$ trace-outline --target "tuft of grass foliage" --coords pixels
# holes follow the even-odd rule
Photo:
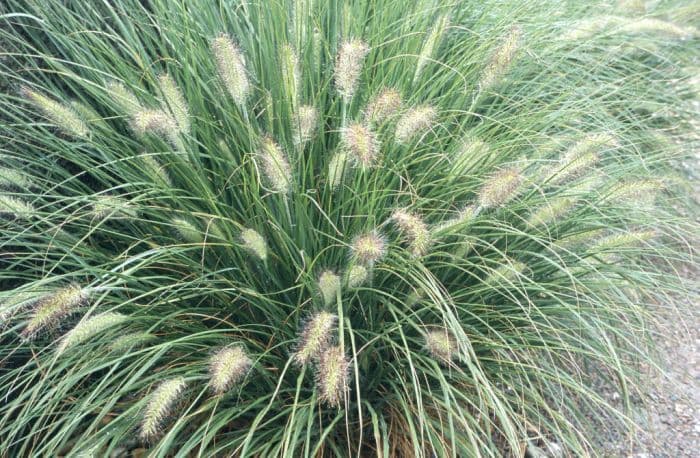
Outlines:
[[[688,66],[697,55],[697,30],[666,15],[664,1],[651,11],[599,2],[378,0],[249,2],[198,0],[98,1],[5,0],[0,7],[0,299],[0,431],[4,451],[14,456],[109,455],[145,445],[154,456],[492,456],[559,447],[572,456],[594,455],[591,417],[630,422],[591,388],[598,373],[614,381],[626,401],[635,389],[635,361],[646,360],[651,339],[649,305],[684,290],[671,265],[684,257],[684,243],[695,226],[677,212],[688,189],[674,167],[693,147],[684,137],[694,114],[683,107],[695,94]]]

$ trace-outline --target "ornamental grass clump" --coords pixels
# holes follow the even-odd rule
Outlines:
[[[674,274],[698,227],[687,215],[688,186],[676,168],[694,153],[690,137],[698,46],[687,24],[674,20],[663,2],[646,2],[647,13],[614,11],[608,2],[468,0],[457,2],[375,0],[255,2],[188,0],[43,1],[5,0],[0,3],[0,447],[7,456],[160,456],[317,457],[321,456],[450,457],[535,456],[534,439],[557,444],[567,457],[597,454],[595,418],[630,428],[633,416],[595,391],[601,380],[629,400],[639,385],[636,362],[649,363],[653,308],[687,288]]]

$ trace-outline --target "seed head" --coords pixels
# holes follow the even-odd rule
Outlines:
[[[175,121],[180,132],[184,134],[188,134],[190,130],[190,120],[188,106],[181,92],[173,79],[170,75],[164,74],[158,77],[158,82],[165,101]]]
[[[625,233],[609,235],[596,242],[593,246],[594,251],[606,251],[621,248],[631,247],[640,245],[640,244],[653,238],[657,235],[655,231],[649,230],[645,231],[632,231]]]
[[[89,133],[89,127],[71,107],[60,103],[26,87],[22,91],[25,97],[33,103],[41,112],[46,118],[62,130],[66,134],[76,137],[86,137]]]
[[[409,247],[412,255],[418,257],[425,255],[432,244],[432,237],[425,222],[417,215],[400,209],[393,212],[391,218],[402,232],[406,235],[409,243]]]
[[[484,90],[493,86],[498,83],[508,71],[512,62],[515,57],[520,46],[520,42],[522,37],[522,31],[520,27],[516,25],[509,32],[503,40],[501,44],[494,52],[481,77],[479,84],[480,89]]]
[[[378,142],[373,132],[367,127],[359,123],[353,123],[342,130],[341,141],[343,149],[349,153],[355,161],[363,168],[367,168],[371,167],[375,164],[379,151]]]
[[[447,329],[442,328],[438,329],[432,329],[424,332],[425,345],[430,355],[443,365],[450,365],[453,360],[458,356],[458,345],[453,335],[447,330]]]
[[[308,105],[301,105],[298,110],[296,124],[294,131],[294,143],[299,146],[303,146],[307,142],[312,139],[318,124],[318,113],[315,107]]]
[[[333,330],[337,321],[337,315],[322,311],[316,314],[305,324],[300,335],[298,347],[293,359],[300,365],[306,364],[313,360],[317,360],[324,349],[330,344]]]
[[[109,95],[110,99],[114,101],[120,109],[124,111],[128,116],[132,116],[138,112],[143,110],[143,108],[138,100],[133,93],[126,88],[122,83],[115,81],[106,82],[106,91]]]
[[[330,407],[338,407],[344,399],[349,387],[348,381],[350,364],[346,356],[338,346],[327,347],[321,354],[316,376],[317,383],[319,390],[319,400]]]
[[[186,388],[186,383],[183,377],[177,377],[163,382],[151,393],[150,398],[144,412],[140,430],[140,438],[145,441],[151,440],[159,435],[165,419],[169,416],[173,407]]]
[[[163,185],[169,188],[173,187],[172,181],[165,167],[152,155],[146,154],[139,155],[139,161],[144,171],[148,174],[150,178],[155,179],[158,184]]]
[[[612,190],[604,200],[606,202],[616,201],[629,202],[639,205],[652,203],[655,198],[657,193],[664,188],[664,184],[661,180],[651,179],[641,179],[643,180],[628,181],[620,184],[613,188]]]
[[[369,50],[368,46],[363,42],[356,39],[352,39],[341,44],[336,61],[335,72],[335,81],[338,92],[344,99],[348,100],[352,98],[357,88],[358,82],[364,59]]]
[[[163,110],[146,109],[136,112],[131,119],[131,127],[138,136],[143,136],[150,134],[158,136],[167,140],[175,147],[180,147],[181,143],[178,126],[174,118]]]
[[[121,324],[127,321],[128,317],[118,313],[107,312],[87,318],[85,318],[72,329],[64,335],[59,344],[57,350],[57,354],[61,355],[67,350],[80,344],[97,335],[105,330]]]
[[[515,282],[525,271],[527,267],[524,263],[507,258],[486,277],[484,283],[488,285],[503,284],[509,284]]]
[[[0,187],[22,189],[27,189],[31,187],[31,183],[27,177],[24,173],[12,168],[4,167],[0,166]]]
[[[655,18],[650,18],[646,17],[626,21],[618,30],[623,33],[647,33],[663,35],[674,38],[683,39],[688,39],[697,36],[697,30],[691,26],[685,27],[675,24],[671,22]]]
[[[279,145],[270,137],[265,137],[261,143],[261,150],[258,156],[261,162],[263,173],[267,179],[273,191],[286,194],[290,191],[291,183],[291,168],[285,154]]]
[[[546,226],[546,225],[556,221],[571,209],[575,203],[575,199],[568,197],[558,197],[549,201],[534,211],[528,221],[528,224],[532,226]]]
[[[341,184],[343,176],[347,168],[348,154],[343,152],[339,152],[334,154],[329,163],[328,182],[333,189],[337,188]]]
[[[70,285],[59,289],[37,300],[33,307],[32,315],[21,334],[24,339],[34,339],[41,330],[53,327],[59,324],[63,320],[75,312],[78,307],[85,303],[88,297],[88,291],[75,284]]]
[[[355,260],[365,265],[371,266],[385,255],[387,250],[386,245],[386,238],[377,231],[371,231],[355,238],[351,246],[352,255]]]
[[[93,203],[91,213],[93,218],[100,221],[109,218],[133,218],[137,216],[137,212],[131,202],[124,198],[118,196],[106,195],[99,195]]]
[[[296,107],[300,89],[300,74],[298,58],[294,49],[290,44],[286,44],[281,47],[280,56],[281,70],[284,87],[293,107]]]
[[[368,269],[361,265],[354,265],[347,271],[347,282],[348,288],[356,288],[363,284],[367,279],[369,275]]]
[[[209,385],[214,394],[220,395],[225,393],[233,386],[237,384],[244,378],[251,368],[253,363],[242,347],[238,345],[223,347],[211,357],[209,363],[209,370],[210,378]]]
[[[93,108],[78,101],[74,100],[70,102],[70,106],[79,116],[82,119],[89,124],[98,124],[104,127],[106,125],[102,116]]]
[[[186,218],[178,217],[172,218],[172,224],[182,241],[191,244],[202,244],[204,240],[202,231],[192,222]]]
[[[424,133],[431,128],[437,116],[437,112],[435,108],[426,105],[411,109],[404,113],[397,123],[395,137],[397,143],[402,144],[406,144],[413,138]]]
[[[398,91],[392,88],[385,88],[374,97],[368,104],[365,109],[363,114],[365,122],[369,124],[373,124],[377,125],[383,123],[394,115],[401,109],[402,105],[401,97]]]
[[[129,333],[118,337],[108,346],[111,351],[124,351],[136,346],[140,345],[154,338],[152,334],[145,332],[137,332],[133,333]]]
[[[226,35],[221,35],[212,41],[211,47],[216,63],[220,77],[226,89],[239,107],[243,107],[250,91],[250,86],[245,66],[245,59],[239,47]]]
[[[241,239],[243,247],[262,261],[266,261],[268,253],[267,244],[262,235],[253,229],[248,228],[241,231]]]
[[[443,35],[449,26],[449,19],[448,15],[442,15],[437,21],[428,35],[424,43],[416,65],[416,69],[413,80],[414,84],[418,80],[425,66],[432,57],[436,47],[439,47]]]
[[[515,197],[522,181],[522,177],[517,169],[504,169],[495,174],[485,182],[478,195],[478,201],[481,208],[491,208],[498,207],[503,205]]]
[[[0,216],[4,214],[12,215],[14,218],[26,220],[36,214],[35,208],[31,205],[17,198],[5,195],[0,195]]]
[[[325,305],[327,306],[335,302],[337,295],[340,291],[341,285],[341,281],[339,276],[331,271],[327,270],[320,274],[318,281],[318,287]]]

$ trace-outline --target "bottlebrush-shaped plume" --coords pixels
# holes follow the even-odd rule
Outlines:
[[[173,227],[182,241],[191,244],[200,244],[204,242],[204,234],[193,222],[186,218],[180,217],[176,217],[171,220]]]
[[[499,284],[506,285],[517,282],[520,277],[525,271],[527,267],[523,262],[517,261],[509,258],[505,258],[502,263],[485,278],[484,283],[488,285],[494,285]]]
[[[303,365],[319,358],[322,352],[330,343],[332,339],[332,333],[335,327],[337,320],[337,316],[328,312],[322,311],[315,314],[304,326],[300,335],[298,347],[294,355],[294,359],[298,364]]]
[[[469,167],[479,163],[482,158],[487,157],[492,154],[492,152],[488,144],[479,139],[474,138],[464,139],[461,147],[454,153],[452,160],[452,167],[451,171],[454,176],[462,176],[469,172]]]
[[[424,332],[425,346],[431,356],[443,365],[450,365],[454,359],[456,359],[458,355],[458,347],[455,337],[446,329],[441,328],[439,329],[430,329]]]
[[[332,346],[325,349],[320,356],[316,376],[316,382],[319,389],[319,400],[330,407],[338,407],[342,404],[349,389],[349,381],[350,363],[340,347],[336,346]]]
[[[653,202],[658,192],[665,187],[663,181],[655,179],[644,179],[624,182],[612,188],[611,192],[602,200],[605,202],[626,202],[628,201],[635,204],[649,204]]]
[[[110,312],[105,312],[82,320],[73,328],[64,335],[59,344],[57,350],[58,356],[67,350],[80,344],[108,329],[121,324],[128,320],[127,316],[118,313]]]
[[[263,173],[266,178],[271,189],[275,192],[286,194],[290,191],[292,171],[286,156],[284,152],[281,148],[270,136],[263,138],[260,151],[258,155]]]
[[[366,126],[360,123],[353,123],[341,130],[341,140],[342,148],[347,151],[357,164],[364,169],[374,166],[377,160],[379,152],[379,144],[373,132]]]
[[[317,127],[319,121],[318,116],[318,112],[315,107],[308,105],[301,105],[298,110],[296,117],[294,120],[295,124],[294,129],[294,141],[295,145],[304,147],[302,146],[312,139]]]
[[[338,187],[341,183],[347,167],[348,158],[348,154],[344,152],[338,152],[334,154],[329,162],[328,178],[328,182],[330,186],[334,189]]]
[[[122,83],[115,81],[110,81],[106,83],[106,92],[109,96],[111,100],[115,102],[118,107],[128,116],[132,116],[143,109],[143,108],[136,96]]]
[[[36,209],[30,204],[20,199],[10,196],[0,195],[0,215],[8,214],[18,219],[28,219],[36,214]]]
[[[568,197],[557,197],[545,203],[540,207],[534,211],[528,220],[528,224],[532,226],[545,226],[556,221],[572,208],[575,204],[575,199]]]
[[[174,80],[170,75],[165,74],[158,76],[158,81],[163,98],[175,121],[180,132],[187,135],[190,131],[190,123],[189,110],[185,99]]]
[[[250,90],[250,85],[245,65],[245,59],[239,47],[226,35],[221,35],[212,41],[211,46],[220,77],[226,89],[236,104],[240,107],[244,107]]]
[[[85,303],[89,295],[88,291],[76,284],[72,284],[57,290],[37,300],[33,306],[33,310],[29,319],[21,334],[24,339],[33,339],[40,331],[57,326],[67,317],[76,312],[76,309]]]
[[[645,231],[632,231],[624,233],[610,235],[603,238],[594,243],[592,247],[593,251],[606,251],[615,249],[635,246],[652,239],[657,235],[655,231],[651,230]]]
[[[408,240],[411,254],[418,257],[426,254],[432,243],[432,236],[426,224],[420,216],[400,209],[393,212],[391,218],[397,226],[405,235]]]
[[[522,31],[520,27],[516,25],[510,29],[509,33],[506,35],[501,44],[495,51],[483,72],[478,86],[482,90],[489,88],[500,82],[510,68],[511,64],[517,53],[520,46],[520,42],[522,37]]]
[[[343,42],[340,46],[335,66],[335,81],[336,87],[340,95],[346,100],[351,99],[356,91],[364,59],[369,51],[368,46],[363,42],[357,39],[353,39],[348,41]]]
[[[372,98],[365,108],[363,114],[364,119],[367,124],[373,124],[377,125],[384,122],[399,112],[402,107],[402,100],[399,92],[392,88],[385,88]]]
[[[223,394],[243,379],[252,367],[253,362],[240,345],[233,345],[222,348],[218,351],[210,358],[209,365],[209,374],[210,376],[209,385],[211,389],[215,394],[219,395]]]
[[[0,166],[0,187],[9,188],[23,189],[27,189],[31,187],[31,183],[26,174],[15,169]]]
[[[149,175],[149,178],[154,179],[157,184],[164,185],[169,188],[173,188],[173,183],[168,172],[165,167],[165,166],[160,163],[157,158],[149,154],[141,154],[139,158],[140,165],[145,172]]]
[[[478,200],[480,207],[484,209],[491,208],[500,207],[514,198],[522,182],[522,177],[519,171],[512,168],[508,168],[500,171],[491,176],[483,185],[478,195]]]
[[[449,15],[443,15],[438,19],[433,27],[430,31],[424,43],[419,55],[413,80],[414,84],[419,78],[426,64],[432,59],[435,49],[439,46],[443,36],[449,25]]]
[[[69,106],[58,102],[44,95],[25,87],[22,90],[23,95],[36,106],[45,117],[59,128],[66,134],[76,137],[86,137],[89,133],[89,127],[75,111]]]
[[[324,303],[327,306],[335,303],[338,294],[339,294],[341,287],[341,281],[338,275],[329,270],[326,270],[319,275],[318,282],[318,288]]]
[[[377,231],[371,231],[355,238],[352,243],[351,248],[351,253],[354,260],[365,265],[371,266],[382,258],[386,254],[387,246],[386,238]]]
[[[263,236],[253,229],[247,228],[242,231],[240,236],[243,247],[262,261],[266,261],[268,254],[267,244]]]
[[[92,205],[92,209],[91,214],[94,219],[99,220],[103,220],[109,218],[132,218],[137,216],[137,211],[134,205],[126,199],[118,196],[106,195],[101,195],[96,197]]]
[[[592,168],[600,159],[599,152],[604,149],[618,146],[615,138],[608,134],[591,134],[580,140],[568,149],[561,157],[559,166],[553,170],[549,181],[550,184],[559,184],[573,178],[580,176]]]
[[[151,394],[148,402],[143,414],[140,430],[140,438],[145,441],[149,441],[157,437],[160,433],[166,419],[171,413],[173,408],[186,388],[186,383],[183,377],[177,377],[161,382]]]
[[[286,44],[281,47],[280,54],[281,73],[285,92],[292,103],[292,107],[296,110],[297,102],[299,97],[301,76],[299,67],[299,63],[297,55],[293,47],[288,44]]]
[[[426,105],[413,108],[403,114],[397,123],[395,137],[397,143],[401,144],[405,144],[415,137],[422,135],[431,128],[437,117],[437,110],[431,106]]]
[[[364,266],[360,265],[353,265],[348,271],[346,275],[347,286],[352,289],[360,286],[365,283],[369,276],[369,272]]]
[[[137,135],[142,136],[149,134],[155,135],[165,139],[174,147],[182,149],[182,144],[179,135],[179,129],[176,121],[171,115],[160,109],[147,109],[136,112],[132,117],[130,124],[132,129]]]
[[[136,332],[125,334],[114,339],[109,346],[110,351],[123,351],[142,344],[155,338],[154,335],[147,332]]]

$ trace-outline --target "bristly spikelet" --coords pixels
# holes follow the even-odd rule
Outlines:
[[[473,138],[464,139],[460,148],[453,154],[451,173],[455,176],[462,176],[467,172],[469,165],[478,164],[480,159],[492,154],[491,150],[488,144],[479,139]]]
[[[186,218],[178,217],[173,218],[171,223],[182,241],[191,244],[200,244],[204,242],[204,233],[192,222]]]
[[[294,49],[290,44],[286,44],[281,47],[280,54],[280,69],[285,92],[292,103],[293,109],[296,109],[297,103],[299,97],[301,76],[300,73],[298,58]]]
[[[267,136],[261,141],[261,148],[258,157],[261,162],[261,167],[272,191],[286,194],[290,191],[292,171],[286,156],[284,152],[281,148],[271,137]]]
[[[339,94],[347,101],[352,98],[357,88],[359,78],[363,63],[365,57],[369,51],[368,46],[363,42],[356,39],[352,39],[341,44],[339,49],[335,66],[335,83]]]
[[[144,154],[139,157],[140,166],[142,166],[144,171],[148,174],[150,178],[155,179],[155,182],[160,185],[164,185],[169,188],[173,187],[172,181],[164,165],[163,165],[152,155],[148,154]]]
[[[109,346],[109,350],[114,351],[120,351],[127,350],[131,348],[142,344],[155,338],[152,334],[145,332],[133,332],[135,333],[130,333],[120,336],[113,340]]]
[[[245,59],[239,47],[226,35],[221,35],[212,40],[211,47],[220,77],[226,89],[236,104],[240,107],[244,107],[250,90],[250,85],[245,66]]]
[[[483,72],[479,84],[480,90],[484,90],[493,86],[500,82],[510,68],[511,64],[519,49],[522,36],[522,31],[520,27],[516,25],[511,28],[509,32],[504,38],[500,46],[495,50]]]
[[[101,195],[96,197],[96,199],[93,203],[91,213],[92,217],[97,220],[103,220],[109,218],[133,218],[137,216],[137,211],[134,205],[126,199],[118,196],[106,195]]]
[[[559,165],[554,168],[551,172],[549,182],[551,184],[560,184],[570,179],[578,177],[585,173],[597,163],[601,160],[599,154],[601,150],[617,146],[617,141],[610,134],[604,133],[601,134],[597,133],[588,135],[574,144],[562,155]]]
[[[190,131],[190,120],[188,107],[183,95],[172,77],[166,73],[158,77],[158,82],[163,98],[171,113],[175,121],[180,132],[187,135]]]
[[[519,171],[512,168],[508,168],[500,171],[491,176],[484,184],[478,194],[478,200],[480,207],[484,209],[491,208],[500,207],[514,198],[522,182],[522,177]]]
[[[154,439],[160,434],[164,421],[170,414],[173,407],[186,388],[186,383],[183,377],[176,377],[160,383],[154,391],[150,394],[150,398],[144,411],[140,429],[140,438],[144,441],[148,441]]]
[[[22,91],[25,97],[35,104],[35,105],[45,117],[67,134],[76,137],[86,137],[89,133],[89,127],[81,118],[70,106],[62,104],[46,96],[25,87]]]
[[[643,180],[628,181],[613,187],[609,194],[602,200],[605,202],[612,202],[614,201],[629,202],[639,205],[651,204],[656,197],[657,193],[665,187],[663,181],[655,179],[641,179]]]
[[[332,346],[327,348],[321,353],[317,369],[316,380],[319,391],[319,400],[323,403],[330,407],[338,407],[344,400],[345,396],[349,389],[349,375],[350,363],[340,347],[336,346]]]
[[[254,255],[263,262],[267,260],[268,253],[267,244],[263,236],[258,232],[253,229],[247,228],[242,231],[240,236],[242,245],[246,250]]]
[[[61,355],[67,350],[80,344],[95,336],[105,330],[121,324],[128,320],[127,316],[118,313],[110,312],[105,312],[82,320],[73,328],[64,335],[59,344],[57,350],[57,354]]]
[[[312,139],[317,127],[319,121],[317,109],[313,106],[307,105],[303,105],[299,107],[296,117],[294,129],[294,141],[295,145],[303,147],[305,143],[306,143]]]
[[[697,30],[692,27],[683,27],[668,21],[655,18],[651,18],[645,17],[631,20],[625,23],[620,27],[620,31],[626,33],[649,33],[658,34],[680,39],[687,39],[692,38],[697,35]]]
[[[550,223],[554,222],[571,209],[575,204],[575,199],[568,197],[557,197],[547,202],[533,212],[528,220],[528,224],[532,226],[545,226]]]
[[[354,260],[368,266],[372,266],[386,254],[387,248],[386,238],[377,231],[372,231],[356,237],[353,241],[351,247],[351,253]]]
[[[0,166],[0,187],[22,189],[27,189],[31,187],[31,183],[27,177],[27,175],[15,169]]]
[[[36,209],[30,204],[24,201],[14,197],[0,194],[0,216],[9,214],[18,219],[28,219],[36,214]]]
[[[436,22],[430,31],[424,43],[421,51],[419,55],[413,80],[414,84],[419,78],[425,66],[432,57],[436,48],[440,44],[443,35],[449,26],[449,15],[442,15]]]
[[[405,144],[415,137],[423,134],[431,128],[437,116],[437,110],[431,106],[425,105],[410,109],[402,115],[397,124],[395,136],[396,142],[400,144]]]
[[[85,104],[75,100],[70,102],[70,106],[88,125],[93,124],[97,124],[105,128],[106,124],[103,118],[96,110],[89,106]]]
[[[390,88],[386,88],[381,91],[368,103],[363,112],[364,121],[368,124],[373,124],[377,125],[384,122],[396,114],[402,107],[402,100],[400,94],[396,89]]]
[[[223,348],[216,352],[209,360],[209,386],[213,393],[217,395],[223,394],[243,379],[252,367],[253,362],[240,345],[231,345]]]
[[[425,255],[432,244],[432,236],[426,224],[420,216],[400,209],[394,211],[391,218],[397,226],[405,235],[409,243],[409,248],[412,255],[418,257]]]
[[[171,115],[162,110],[147,109],[136,112],[132,117],[130,124],[132,129],[137,135],[142,136],[149,134],[155,135],[165,139],[174,147],[179,148],[182,146],[179,136],[179,131],[177,123]]]
[[[339,152],[334,154],[329,162],[328,178],[328,182],[330,186],[334,189],[338,187],[341,183],[347,167],[348,158],[348,154],[343,152]]]
[[[336,301],[337,296],[340,292],[341,286],[341,280],[339,276],[331,271],[327,270],[319,274],[318,283],[318,289],[325,306],[330,305]]]
[[[517,282],[521,275],[523,275],[527,268],[526,264],[522,262],[507,258],[487,276],[484,281],[485,285],[503,284],[507,285],[511,283]]]
[[[134,94],[125,87],[122,83],[115,81],[110,81],[106,83],[106,91],[109,96],[124,113],[129,116],[132,116],[139,111],[144,109]]]
[[[61,288],[37,300],[33,307],[33,312],[20,336],[26,339],[33,339],[42,330],[56,326],[64,319],[74,313],[78,307],[85,303],[88,297],[88,291],[75,284]]]
[[[449,365],[458,357],[458,347],[455,337],[446,329],[440,328],[438,329],[434,329],[426,330],[423,335],[425,343],[425,347],[428,351],[430,355],[440,363],[444,365]]]
[[[461,210],[453,217],[441,223],[432,229],[431,232],[437,234],[452,230],[458,229],[462,225],[467,223],[477,216],[477,208],[473,205],[468,205]]]
[[[364,283],[368,279],[369,275],[368,269],[361,265],[353,265],[346,274],[346,280],[348,288],[352,289],[358,287]]]
[[[318,359],[321,353],[330,343],[332,339],[332,332],[337,321],[337,316],[328,312],[322,311],[317,313],[305,324],[299,337],[299,342],[298,347],[294,355],[294,361],[299,364],[303,365]]]
[[[352,123],[341,131],[341,143],[344,150],[348,152],[357,164],[364,169],[369,168],[375,165],[379,152],[379,147],[378,142],[373,132],[367,127],[359,123]]]
[[[624,233],[610,235],[603,238],[594,243],[592,247],[593,251],[606,251],[621,248],[637,246],[646,241],[653,239],[658,234],[652,230],[648,230],[646,231],[632,231]]]

